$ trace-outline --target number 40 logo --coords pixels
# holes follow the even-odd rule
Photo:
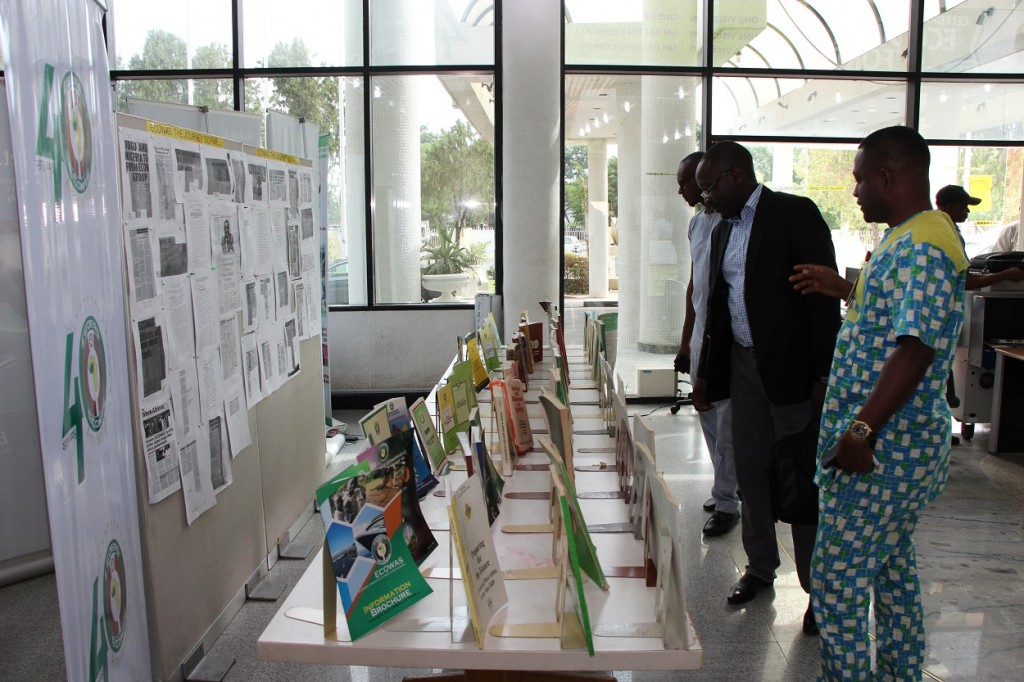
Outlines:
[[[92,143],[91,120],[85,90],[80,79],[71,71],[66,72],[61,80],[59,88],[59,110],[55,112],[56,117],[51,115],[51,99],[55,77],[55,66],[45,63],[44,68],[36,146],[36,156],[51,160],[54,186],[54,202],[60,202],[62,195],[62,182],[63,170],[67,170],[69,181],[79,194],[88,188],[91,171]]]
[[[82,427],[83,418],[92,432],[98,432],[102,426],[105,407],[106,363],[103,339],[96,319],[89,315],[85,321],[79,336],[77,364],[74,360],[75,345],[73,332],[66,336],[64,371],[62,436],[65,449],[69,446],[69,439],[73,436],[76,442],[78,482],[83,482],[85,477],[84,460],[84,443]],[[76,376],[71,376],[76,368]]]

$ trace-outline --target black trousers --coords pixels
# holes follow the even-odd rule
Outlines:
[[[815,414],[810,400],[792,405],[776,405],[769,400],[761,383],[753,350],[734,343],[731,355],[731,392],[733,415],[733,446],[738,485],[742,495],[742,540],[747,559],[746,571],[764,580],[773,580],[780,561],[779,550],[773,515],[769,473],[772,445],[780,438],[802,431]],[[805,592],[810,592],[810,561],[814,546],[817,524],[792,524],[795,560],[799,581]]]

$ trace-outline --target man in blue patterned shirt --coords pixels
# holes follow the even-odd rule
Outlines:
[[[931,207],[928,173],[931,154],[918,132],[900,125],[870,133],[860,144],[854,161],[854,192],[866,221],[890,225],[864,267],[851,295],[846,318],[839,333],[822,416],[817,480],[820,490],[820,515],[812,568],[812,606],[822,635],[822,680],[920,680],[924,654],[923,616],[912,534],[921,510],[945,489],[950,449],[950,416],[945,397],[946,379],[963,318],[962,307],[967,261],[950,218]],[[796,287],[808,293],[830,293],[829,285],[814,266],[797,266]],[[872,593],[874,600],[877,669],[872,678],[868,619]]]

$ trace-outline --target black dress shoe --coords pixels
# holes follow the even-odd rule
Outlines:
[[[716,507],[716,503],[713,498],[709,498],[702,506],[704,511],[710,513],[715,511]]]
[[[804,634],[814,636],[819,635],[820,631],[815,619],[812,608],[809,604],[803,618],[802,630]]]
[[[715,511],[708,520],[703,529],[703,534],[710,537],[722,535],[726,533],[735,526],[740,517],[738,512],[727,513],[727,512]]]
[[[761,589],[771,586],[774,581],[767,581],[760,578],[749,573],[745,573],[733,587],[731,593],[727,598],[728,603],[733,604],[740,604],[745,603],[753,599]]]

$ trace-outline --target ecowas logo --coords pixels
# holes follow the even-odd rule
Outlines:
[[[92,135],[90,119],[84,87],[75,73],[69,71],[63,78],[61,86],[61,123],[65,166],[69,175],[70,182],[77,192],[82,193],[88,187],[91,170],[92,150]]]
[[[124,559],[119,545],[116,540],[111,540],[107,550],[103,570],[104,602],[104,614],[109,646],[115,652],[119,651],[123,642],[125,631],[126,600]]]
[[[108,545],[100,574],[93,579],[91,629],[89,655],[89,680],[109,679],[110,660],[111,654],[115,654],[123,647],[127,626],[127,591],[125,561],[117,539],[111,539]]]
[[[82,378],[81,391],[85,405],[85,417],[92,431],[99,431],[103,420],[105,404],[106,364],[104,345],[98,323],[90,315],[85,321],[80,336],[79,361],[79,373]]]

